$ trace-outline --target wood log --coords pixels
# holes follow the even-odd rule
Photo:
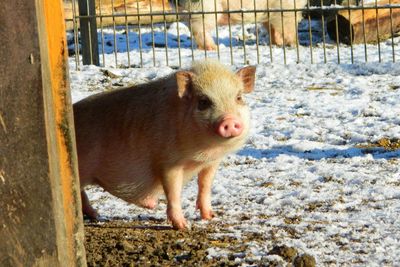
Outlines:
[[[374,43],[389,38],[394,34],[400,31],[400,8],[394,8],[390,9],[389,7],[382,9],[367,9],[363,10],[359,9],[355,10],[340,10],[337,15],[328,19],[327,26],[327,30],[329,35],[332,40],[337,40],[336,31],[336,18],[337,16],[338,31],[338,35],[339,42],[349,44],[368,43]],[[392,4],[400,4],[400,0],[379,0],[377,7]]]
[[[146,24],[168,21],[170,22],[176,20],[176,15],[156,15],[152,16],[148,15],[137,16],[141,14],[158,13],[167,13],[172,11],[172,7],[168,0],[95,0],[96,10],[96,16],[106,16],[117,15],[117,17],[109,17],[97,18],[97,22],[98,28],[114,25],[125,25],[126,23],[131,24]],[[74,15],[78,17],[78,0],[64,0],[64,10],[66,19],[73,19]],[[67,21],[66,26],[67,30],[71,30],[74,26],[72,21]],[[71,2],[75,1],[75,3]]]

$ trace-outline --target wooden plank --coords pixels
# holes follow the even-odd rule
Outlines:
[[[0,243],[0,266],[85,266],[86,262],[83,247],[83,233],[82,216],[80,210],[79,187],[70,100],[68,89],[65,38],[61,2],[52,0],[15,0],[8,3],[0,11],[0,35],[2,39],[2,48],[0,52],[0,189],[0,235],[3,239]]]
[[[349,14],[349,10],[342,10],[337,13],[338,25],[339,41],[348,44],[356,44],[364,42],[364,34],[365,36],[365,42],[372,43],[392,37],[392,32],[395,33],[400,31],[400,8],[392,8],[392,10],[386,8],[384,9],[378,9],[352,10]],[[328,33],[331,39],[336,40],[336,24],[335,17],[332,17],[327,24]],[[394,4],[400,4],[400,0],[382,0],[378,2],[378,6],[388,5],[389,3]],[[377,33],[379,28],[379,34]]]
[[[113,18],[111,17],[106,17],[102,18],[101,23],[104,27],[114,25],[114,21],[116,25],[125,25],[126,21],[130,24],[135,25],[139,23],[138,14],[148,14],[152,11],[154,13],[159,13],[165,11],[167,13],[172,11],[173,7],[168,0],[112,0],[95,0],[96,14],[99,15],[123,15],[127,14],[135,16],[121,16]],[[164,19],[164,15],[152,16],[149,15],[145,16],[140,16],[140,24],[150,24],[151,22],[155,23],[164,21],[171,22],[176,20],[176,15],[166,15]],[[74,16],[72,0],[64,0],[65,18],[72,19]],[[65,25],[67,25],[67,30],[73,30],[73,24],[71,21]],[[97,22],[98,27],[100,27],[100,20],[98,17]]]
[[[69,253],[65,255],[68,260],[63,262],[62,265],[70,266],[75,263],[78,267],[86,265],[86,256],[84,248],[84,238],[81,207],[79,178],[78,171],[75,137],[72,106],[68,76],[69,72],[68,65],[68,55],[66,47],[67,42],[66,38],[62,0],[43,0],[44,14],[45,22],[46,32],[47,38],[40,36],[42,53],[47,49],[48,55],[42,65],[50,70],[43,73],[50,73],[50,84],[47,82],[47,94],[46,108],[53,104],[53,111],[47,110],[47,133],[55,133],[56,153],[51,159],[53,160],[52,164],[58,167],[54,173],[57,177],[52,177],[53,193],[55,197],[60,197],[61,202],[59,207],[61,215],[57,215],[60,219],[57,224],[59,228],[57,233],[61,233],[63,240],[59,240],[58,251],[60,256],[63,253]],[[42,43],[47,39],[47,44]]]

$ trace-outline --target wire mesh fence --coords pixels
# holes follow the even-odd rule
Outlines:
[[[217,58],[221,61],[234,64],[282,63],[303,62],[318,63],[395,62],[400,56],[400,0],[344,1],[306,0],[138,0],[64,0],[69,51],[71,60],[75,63],[77,70],[83,64],[120,67],[166,66],[179,67],[193,60],[204,58]]]

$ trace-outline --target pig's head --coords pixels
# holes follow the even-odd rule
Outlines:
[[[193,137],[198,136],[193,140],[206,139],[209,144],[218,143],[230,146],[230,150],[234,150],[240,147],[244,142],[248,134],[250,119],[250,115],[249,110],[242,95],[252,92],[254,88],[255,76],[255,67],[251,66],[245,67],[234,73],[223,65],[215,61],[202,61],[195,63],[190,71],[180,71],[176,73],[178,92],[179,96],[186,106],[186,116],[190,117],[190,127]]]

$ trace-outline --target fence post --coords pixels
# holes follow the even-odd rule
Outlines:
[[[83,65],[95,65],[99,66],[99,54],[97,32],[97,24],[95,14],[96,16],[95,0],[78,0],[79,10],[79,15],[84,17],[80,17],[80,25],[82,52]]]
[[[83,244],[83,232],[82,215],[80,209],[80,195],[71,102],[69,89],[66,41],[63,14],[62,0],[15,0],[7,2],[0,10],[0,34],[3,38],[0,53],[0,228],[0,266],[86,266],[86,259]]]

